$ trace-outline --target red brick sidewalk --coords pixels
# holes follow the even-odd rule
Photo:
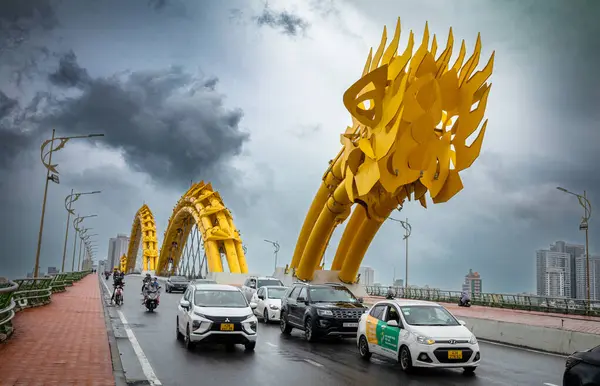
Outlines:
[[[542,327],[555,328],[571,331],[595,334],[600,334],[600,318],[583,316],[548,313],[507,309],[479,306],[474,306],[470,308],[459,307],[455,304],[447,303],[440,303],[458,317],[465,317],[494,320],[512,323],[516,323]],[[366,302],[370,303],[383,300],[383,297],[366,297]]]
[[[86,386],[115,386],[111,359],[97,275],[91,274],[61,293],[52,296],[52,302],[48,305],[19,312],[14,318],[15,333],[9,340],[0,346],[0,385],[55,386],[77,385]]]

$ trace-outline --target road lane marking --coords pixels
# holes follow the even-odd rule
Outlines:
[[[304,359],[304,361],[314,366],[319,367],[323,367],[323,365],[310,359]]]
[[[127,321],[122,311],[117,310],[117,312],[129,339],[131,343],[135,353],[139,361],[143,371],[150,385],[156,386],[163,385],[157,377],[149,361],[143,351],[138,341],[133,332],[129,326]]]
[[[548,386],[558,386],[558,385],[551,383],[546,382],[544,383],[543,384],[543,385]]]
[[[266,342],[266,344],[270,346],[275,348],[278,347],[278,346],[270,342]]]
[[[524,351],[545,355],[558,357],[562,358],[566,358],[569,356],[567,355],[557,354],[529,348],[514,346],[515,345],[506,344],[498,342],[490,341],[483,339],[478,339],[480,338],[477,339],[483,343],[500,346],[514,349]]]

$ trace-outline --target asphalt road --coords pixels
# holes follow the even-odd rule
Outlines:
[[[130,277],[127,281],[124,304],[118,308],[126,318],[127,323],[145,356],[148,364],[163,385],[170,386],[203,384],[208,385],[234,385],[291,386],[312,384],[334,386],[397,384],[415,386],[453,385],[504,386],[544,386],[561,385],[565,358],[481,342],[482,363],[473,376],[464,375],[461,370],[419,370],[410,375],[403,373],[395,363],[374,357],[369,363],[359,359],[354,339],[309,343],[303,340],[299,331],[294,330],[291,337],[281,336],[278,325],[260,324],[258,343],[254,353],[245,353],[242,345],[233,352],[226,352],[223,346],[198,347],[192,352],[187,352],[180,341],[176,340],[175,328],[177,307],[181,294],[162,293],[160,307],[153,313],[146,312],[141,303],[141,278]],[[120,353],[124,360],[134,360],[136,352]]]

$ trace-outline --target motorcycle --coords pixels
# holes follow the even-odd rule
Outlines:
[[[146,295],[144,300],[144,304],[148,311],[153,312],[157,307],[159,303],[159,290],[161,287],[156,288],[158,289],[154,288],[147,289]]]
[[[465,301],[464,301],[461,299],[459,299],[458,306],[463,307],[470,307],[471,305],[471,303],[470,299],[468,299]]]
[[[105,272],[105,278],[107,281],[110,277],[110,272]]]
[[[123,284],[120,284],[115,287],[115,293],[114,300],[116,305],[121,305],[123,302]]]

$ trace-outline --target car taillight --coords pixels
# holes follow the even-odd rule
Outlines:
[[[568,370],[575,366],[576,365],[581,362],[581,359],[571,356],[569,357],[568,357],[565,364],[566,370]]]

